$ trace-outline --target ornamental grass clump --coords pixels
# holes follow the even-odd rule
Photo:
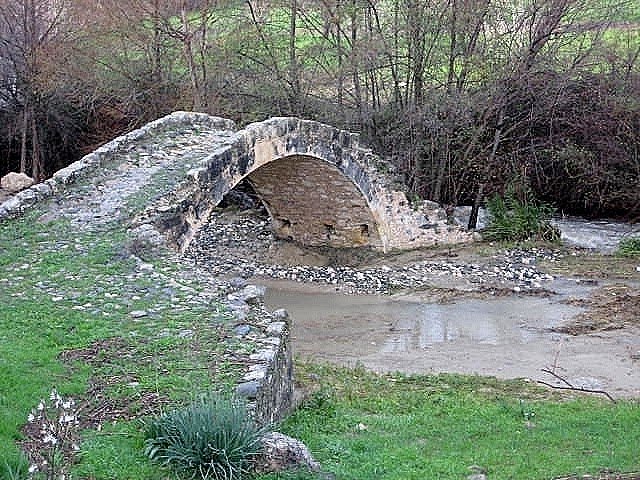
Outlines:
[[[491,241],[522,241],[531,240],[558,241],[560,237],[558,230],[549,222],[555,210],[553,207],[543,202],[538,201],[528,189],[518,195],[513,187],[509,187],[503,196],[495,195],[488,200],[487,207],[490,219],[490,224],[482,233],[484,238]]]
[[[145,445],[145,453],[152,459],[194,478],[230,480],[239,479],[250,472],[253,460],[261,453],[262,445],[261,440],[265,430],[257,426],[248,416],[246,405],[237,399],[216,395],[211,395],[202,398],[183,409],[173,411],[153,420],[147,425]]]

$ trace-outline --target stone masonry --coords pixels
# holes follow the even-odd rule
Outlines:
[[[136,153],[136,144],[145,141],[158,132],[171,136],[171,130],[176,132],[175,143],[194,145],[192,159],[199,151],[200,159],[185,172],[182,166],[183,150],[163,152],[161,164],[153,165],[153,156],[141,151],[139,155],[150,172],[164,171],[172,175],[172,189],[159,195],[150,194],[146,209],[132,221],[132,227],[149,234],[150,229],[163,234],[167,241],[184,250],[212,210],[232,188],[246,177],[252,183],[271,214],[274,231],[278,236],[305,244],[344,247],[366,246],[385,251],[468,241],[472,237],[461,228],[450,224],[447,219],[420,208],[412,208],[406,197],[386,172],[390,171],[389,165],[360,144],[357,135],[315,122],[291,118],[274,118],[250,125],[235,133],[232,121],[197,113],[177,112],[112,141],[80,160],[56,173],[51,179],[27,189],[0,205],[0,219],[16,215],[40,200],[62,192],[65,186],[98,170],[104,171],[122,151]],[[201,135],[200,131],[215,128],[218,135]]]
[[[428,216],[421,208],[413,209],[388,173],[390,166],[359,143],[358,136],[320,123],[292,118],[273,118],[249,126],[232,136],[222,145],[215,146],[199,166],[190,170],[174,191],[152,203],[137,221],[139,225],[150,224],[163,233],[169,241],[184,250],[214,208],[230,190],[245,178],[252,182],[272,216],[274,229],[277,235],[305,244],[344,247],[366,246],[383,251],[471,241],[471,236],[461,228],[450,224],[446,218]]]
[[[336,168],[320,160],[310,157],[291,156],[270,163],[249,175],[249,180],[270,213],[274,232],[279,238],[296,240],[307,245],[329,245],[335,247],[349,247],[366,245],[378,247],[381,245],[376,222],[363,196],[354,190],[354,184]]]

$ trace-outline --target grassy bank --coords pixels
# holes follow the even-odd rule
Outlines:
[[[297,373],[304,386],[312,391],[303,407],[285,423],[284,431],[304,440],[326,470],[339,479],[460,479],[472,474],[475,466],[492,479],[547,479],[570,474],[596,474],[604,470],[627,472],[640,470],[640,404],[636,401],[622,401],[616,404],[596,398],[560,396],[523,381],[502,382],[495,379],[452,375],[427,376],[377,375],[358,369],[353,370],[326,366],[300,365]],[[261,479],[316,478],[302,473],[298,475],[265,476]]]
[[[222,354],[229,344],[223,341],[226,316],[215,302],[208,303],[201,294],[203,285],[180,277],[169,259],[160,258],[141,267],[127,251],[127,234],[115,225],[105,225],[99,230],[85,231],[63,220],[41,218],[42,212],[33,212],[24,218],[0,224],[0,423],[0,480],[7,466],[14,469],[24,460],[16,443],[24,440],[23,429],[30,411],[55,388],[63,395],[75,398],[81,405],[79,419],[84,432],[76,470],[80,478],[159,478],[160,471],[143,457],[142,450],[142,426],[138,417],[155,414],[171,405],[188,401],[200,392],[228,387],[236,376],[236,367],[223,359]]]

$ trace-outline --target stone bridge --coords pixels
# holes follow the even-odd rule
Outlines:
[[[90,182],[93,186],[94,219],[125,217],[135,231],[161,233],[166,240],[184,249],[224,196],[243,180],[249,182],[269,212],[276,236],[308,245],[342,247],[366,246],[384,251],[466,241],[470,236],[457,227],[449,225],[441,209],[434,205],[411,206],[397,184],[391,178],[389,165],[359,143],[358,135],[315,122],[291,118],[273,118],[238,130],[231,121],[198,113],[176,112],[112,141],[75,163],[57,172],[51,179],[22,192],[0,206],[0,219],[18,214],[38,201],[56,194],[62,194],[73,184]]]

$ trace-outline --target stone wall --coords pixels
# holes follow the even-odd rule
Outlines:
[[[256,170],[247,177],[268,210],[272,219],[274,232],[279,238],[295,240],[306,245],[328,245],[333,247],[380,246],[380,241],[375,220],[364,198],[349,179],[336,168],[327,163],[312,157],[291,156],[270,163]]]
[[[255,404],[255,418],[262,424],[272,424],[283,419],[293,406],[294,379],[293,372],[293,359],[290,334],[290,325],[288,320],[272,323],[267,330],[273,349],[264,349],[267,356],[264,366],[264,376],[257,384]],[[263,353],[259,352],[258,356],[262,357]]]
[[[236,334],[242,341],[255,347],[247,360],[248,366],[236,389],[236,393],[250,401],[254,418],[261,424],[272,424],[284,418],[292,407],[294,382],[293,373],[293,359],[290,332],[290,320],[286,311],[269,312],[264,308],[263,297],[266,289],[260,286],[244,285],[244,281],[240,281],[242,286],[240,290],[227,296],[230,311],[237,317],[240,323],[235,329]]]

